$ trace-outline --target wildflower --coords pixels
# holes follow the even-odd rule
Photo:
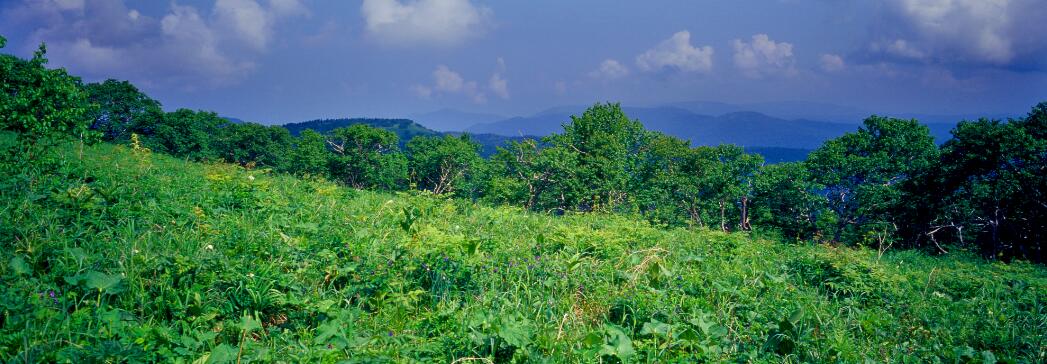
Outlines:
[[[137,249],[133,249],[132,252],[134,254],[138,254],[139,252],[139,250]]]
[[[213,245],[209,244],[205,247],[208,250],[214,250],[214,249]]]
[[[389,331],[388,334],[389,337],[392,337],[393,335],[393,331]]]
[[[253,272],[251,272],[247,274],[247,277],[251,278],[255,277],[254,276]]]
[[[255,177],[252,175],[248,175],[247,178],[248,180],[253,181],[255,180]]]

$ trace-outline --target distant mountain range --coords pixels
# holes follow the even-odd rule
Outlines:
[[[735,106],[711,103],[691,103],[687,105],[651,107],[623,107],[623,111],[631,118],[639,120],[647,129],[661,132],[691,141],[693,145],[716,145],[726,143],[749,147],[767,147],[797,149],[815,149],[827,140],[858,129],[858,124],[820,121],[808,119],[784,119],[753,111],[728,111]],[[476,125],[466,129],[467,132],[496,134],[509,136],[522,135],[537,135],[542,136],[562,131],[562,125],[570,121],[570,115],[580,115],[585,106],[553,108],[527,117],[516,117],[496,122]],[[955,123],[928,123],[932,135],[940,142],[946,140]],[[691,108],[713,112],[729,112],[717,116],[695,113]]]
[[[417,136],[461,135],[463,132],[439,132],[428,128],[410,119],[348,118],[340,118],[338,119],[320,119],[302,122],[285,124],[282,126],[289,130],[292,135],[297,136],[304,130],[310,129],[322,134],[327,133],[335,129],[356,124],[364,124],[374,127],[392,131],[398,135],[402,147],[411,139]],[[495,154],[498,147],[504,145],[513,140],[520,140],[524,138],[492,134],[474,133],[468,133],[472,139],[481,145],[481,155],[486,157]]]
[[[822,103],[800,102],[780,102],[737,104],[701,101],[691,101],[648,107],[622,107],[630,118],[639,120],[646,128],[688,140],[694,145],[736,144],[743,147],[749,152],[763,155],[768,163],[804,160],[810,151],[822,145],[825,141],[856,130],[863,119],[875,113],[851,107]],[[468,135],[482,146],[482,154],[487,157],[497,152],[497,147],[526,138],[538,138],[563,131],[563,124],[570,122],[572,115],[580,115],[589,106],[579,105],[568,105],[550,108],[532,115],[507,118],[499,115],[444,109],[397,119],[359,118],[321,119],[282,125],[296,136],[308,128],[324,134],[336,128],[357,124],[365,124],[395,132],[403,144],[415,136]],[[978,115],[957,114],[953,115],[889,113],[883,116],[918,119],[930,128],[932,136],[940,143],[948,139],[950,131],[959,120],[972,120],[981,117],[1004,119],[1017,116],[1000,114]],[[236,118],[225,117],[232,122],[244,122]]]
[[[488,123],[504,120],[506,117],[501,115],[467,112],[447,108],[427,113],[410,115],[410,118],[430,129],[442,132],[460,132],[473,125]]]

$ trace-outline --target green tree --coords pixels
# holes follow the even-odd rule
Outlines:
[[[649,140],[648,145],[642,155],[641,168],[635,177],[634,198],[640,211],[651,221],[671,225],[701,224],[704,220],[699,216],[701,209],[696,202],[698,178],[704,168],[696,161],[697,153],[689,146],[689,142],[655,132]]]
[[[985,119],[960,122],[952,132],[953,137],[942,146],[941,166],[906,186],[906,198],[915,208],[906,211],[904,217],[912,223],[906,230],[911,241],[935,244],[936,249],[942,249],[940,242],[975,244],[986,256],[995,258],[1018,257],[1040,261],[1047,260],[1044,249],[1045,230],[1047,226],[1047,143],[1044,130],[1047,120],[1047,103],[1040,103],[1025,118],[1006,122]]]
[[[809,170],[803,163],[794,162],[768,165],[761,168],[755,178],[751,212],[753,223],[759,226],[776,228],[786,237],[797,239],[813,239],[817,230],[817,220],[825,208],[825,200],[816,194],[824,188],[814,182]]]
[[[497,203],[505,203],[521,205],[528,209],[543,211],[556,211],[560,212],[573,207],[577,198],[581,196],[582,189],[576,176],[577,154],[558,146],[548,146],[543,148],[537,140],[527,139],[519,142],[513,142],[504,147],[499,147],[499,152],[491,157],[490,165],[491,175],[485,198],[489,201]]]
[[[856,132],[828,141],[810,154],[807,163],[816,182],[824,186],[824,193],[830,209],[835,216],[836,223],[831,232],[833,241],[865,242],[870,238],[885,239],[891,237],[901,222],[891,215],[903,204],[901,190],[897,187],[910,176],[921,173],[934,165],[939,153],[927,127],[916,121],[872,116],[864,121],[863,126]]]
[[[306,129],[299,134],[299,137],[294,140],[289,165],[289,170],[294,173],[304,175],[321,176],[326,174],[331,155],[326,146],[326,140],[324,136],[310,129]]]
[[[91,110],[79,78],[71,76],[63,69],[47,69],[46,47],[42,44],[31,59],[27,61],[8,55],[0,55],[0,128],[17,132],[20,143],[31,160],[42,148],[54,141],[71,137],[89,141],[92,135],[88,129],[89,121],[88,114]]]
[[[239,164],[248,167],[266,167],[282,171],[286,169],[286,161],[289,154],[292,138],[287,129],[279,126],[265,126],[253,123],[226,123],[221,127],[218,135],[214,142],[214,149],[226,162]]]
[[[409,167],[412,178],[419,188],[431,191],[436,194],[451,193],[464,189],[470,189],[470,185],[476,182],[474,177],[482,167],[483,159],[479,156],[480,145],[472,141],[466,134],[458,137],[447,135],[440,137],[416,137],[407,143],[407,149],[409,157]]]
[[[622,206],[628,206],[634,173],[638,172],[641,149],[649,136],[639,121],[628,119],[617,102],[616,103],[596,104],[588,109],[580,116],[571,116],[571,122],[564,125],[564,134],[555,135],[548,140],[551,144],[562,147],[577,154],[575,172],[575,177],[586,192],[577,202],[576,207],[582,210],[613,210]]]
[[[91,83],[84,86],[85,90],[88,96],[88,101],[96,106],[89,115],[92,120],[91,128],[100,132],[105,140],[122,142],[128,140],[132,132],[146,135],[151,134],[154,125],[162,116],[162,111],[160,103],[144,94],[129,82],[109,79],[101,83]]]
[[[215,147],[216,138],[221,132],[222,127],[227,125],[228,121],[220,117],[216,113],[203,111],[195,111],[187,109],[180,109],[173,112],[165,113],[155,127],[153,135],[147,139],[147,143],[153,150],[192,160],[215,160],[222,157]]]
[[[348,127],[333,130],[327,141],[334,153],[334,157],[329,160],[331,176],[355,188],[376,188],[389,190],[402,188],[407,180],[407,159],[399,149],[397,135],[393,132],[363,124],[355,124]]]

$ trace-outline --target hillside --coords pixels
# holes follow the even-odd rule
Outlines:
[[[726,105],[703,103],[699,109],[708,111],[713,114],[698,114],[683,106],[695,108],[695,104],[684,104],[680,106],[644,107],[622,107],[629,116],[640,121],[648,129],[658,131],[691,141],[695,145],[717,145],[723,143],[734,144],[747,147],[768,147],[802,149],[815,149],[827,140],[858,129],[854,123],[829,122],[804,119],[785,119],[758,112],[746,111]],[[492,123],[476,125],[466,130],[470,132],[506,135],[547,135],[561,130],[561,125],[570,121],[570,116],[579,114],[585,108],[580,106],[550,109],[528,117],[516,117]],[[937,123],[927,124],[936,140],[940,142],[948,139],[950,130],[956,125],[952,123]]]
[[[419,123],[433,130],[444,132],[460,132],[472,125],[493,122],[505,119],[505,117],[500,115],[469,112],[446,108],[431,112],[412,115],[410,117]]]
[[[875,251],[834,246],[780,243],[770,235],[659,228],[628,216],[571,213],[558,217],[410,192],[391,194],[352,190],[327,182],[272,175],[224,164],[199,164],[117,145],[56,147],[57,157],[24,164],[6,153],[0,167],[0,226],[4,246],[0,268],[0,360],[7,362],[260,362],[455,362],[686,362],[705,361],[804,362],[1043,362],[1047,357],[1047,270],[1037,264],[987,262],[959,250],[934,258],[915,251]],[[14,138],[0,133],[0,147],[9,148]]]
[[[283,127],[287,128],[293,136],[298,136],[303,130],[310,129],[323,134],[338,128],[345,127],[355,124],[363,124],[395,132],[399,138],[401,146],[411,139],[417,136],[437,136],[447,134],[453,135],[470,134],[471,139],[481,145],[480,156],[487,157],[497,153],[497,148],[510,142],[523,139],[522,137],[477,133],[447,132],[439,132],[428,128],[410,119],[386,119],[364,118],[342,118],[338,119],[321,119],[303,122],[283,124]]]

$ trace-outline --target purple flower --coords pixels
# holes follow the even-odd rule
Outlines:
[[[55,293],[52,289],[50,292],[49,290],[49,294],[50,298],[54,299],[55,297]]]
[[[388,334],[389,337],[392,337],[393,335],[393,331],[389,331]]]

